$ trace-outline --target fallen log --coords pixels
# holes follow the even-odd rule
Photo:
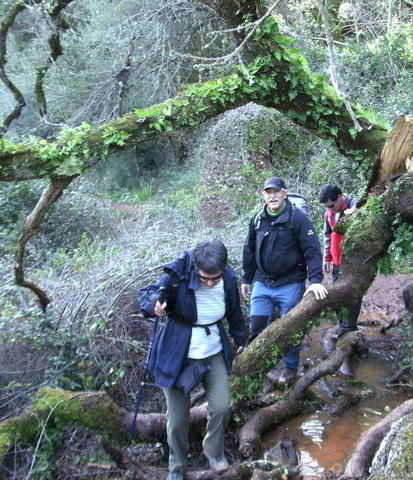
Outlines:
[[[129,430],[134,414],[120,407],[104,392],[74,392],[56,388],[45,387],[38,391],[31,406],[18,416],[10,418],[0,423],[0,465],[8,452],[16,443],[35,444],[47,431],[49,427],[59,425],[60,428],[76,425],[92,429],[114,444],[121,445],[129,444],[131,440]],[[166,429],[166,415],[160,413],[138,414],[136,434],[138,440],[148,442],[157,441],[164,436]],[[206,404],[191,409],[191,434],[196,435],[200,434],[206,423],[207,413]]]

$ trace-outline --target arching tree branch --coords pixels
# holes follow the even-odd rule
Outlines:
[[[57,172],[61,176],[73,157],[77,157],[77,175],[90,167],[90,153],[98,147],[102,158],[105,151],[101,146],[106,146],[108,151],[127,148],[153,137],[196,126],[229,109],[251,102],[274,108],[288,115],[292,120],[321,137],[333,139],[341,152],[366,163],[369,169],[375,163],[387,137],[387,131],[378,124],[372,124],[358,107],[353,108],[358,122],[365,128],[357,133],[343,101],[336,94],[333,88],[322,78],[312,74],[306,61],[296,50],[291,48],[292,39],[280,33],[275,19],[269,16],[254,35],[254,41],[266,54],[260,55],[247,66],[241,66],[233,73],[217,80],[190,86],[178,96],[148,109],[136,110],[97,128],[90,128],[89,133],[83,128],[80,136],[76,130],[69,134],[70,140],[38,144],[27,147],[9,144],[0,145],[0,181],[27,178],[41,178]],[[76,148],[72,146],[73,137],[77,137]],[[19,170],[23,160],[26,173]]]

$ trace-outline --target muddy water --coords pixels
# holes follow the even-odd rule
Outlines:
[[[325,470],[331,470],[337,473],[343,471],[346,463],[362,433],[378,422],[390,411],[408,398],[408,394],[395,393],[385,389],[383,385],[384,379],[390,375],[390,367],[389,362],[373,357],[361,360],[354,372],[357,379],[365,382],[375,394],[370,398],[363,399],[358,405],[351,407],[339,417],[333,417],[320,411],[308,416],[297,417],[269,433],[264,439],[264,448],[270,448],[276,444],[279,439],[285,436],[296,439],[298,448],[301,454],[302,466],[301,472],[305,479],[319,478]]]

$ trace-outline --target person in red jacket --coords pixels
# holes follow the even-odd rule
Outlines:
[[[339,187],[333,184],[326,184],[321,188],[320,193],[319,200],[327,209],[325,213],[323,267],[326,273],[332,273],[333,282],[339,279],[340,273],[340,266],[343,260],[343,245],[344,235],[334,231],[335,227],[340,220],[346,215],[353,213],[357,204],[357,199],[344,195]]]
[[[337,281],[341,275],[340,267],[343,261],[343,247],[344,235],[335,231],[336,224],[346,215],[353,213],[357,205],[357,200],[342,193],[342,190],[336,184],[327,184],[322,186],[319,196],[319,200],[326,208],[325,217],[323,267],[324,272],[332,274],[333,283]],[[360,312],[361,302],[358,302],[349,308],[338,311],[339,323],[338,327],[332,330],[331,335],[327,334],[323,340],[323,345],[326,353],[331,353],[334,349],[337,341],[340,336],[350,331],[357,329],[357,320]],[[352,376],[353,372],[351,366],[350,359],[346,359],[343,363],[340,369],[341,373],[348,376]]]

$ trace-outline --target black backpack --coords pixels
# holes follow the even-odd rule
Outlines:
[[[311,210],[306,198],[301,195],[297,193],[288,193],[288,199],[292,204],[295,207],[300,209],[306,216],[310,217]]]
[[[158,286],[154,284],[152,284],[142,288],[138,290],[137,305],[138,311],[142,313],[144,317],[151,317],[155,316],[154,309],[156,302],[160,296],[160,290]]]

